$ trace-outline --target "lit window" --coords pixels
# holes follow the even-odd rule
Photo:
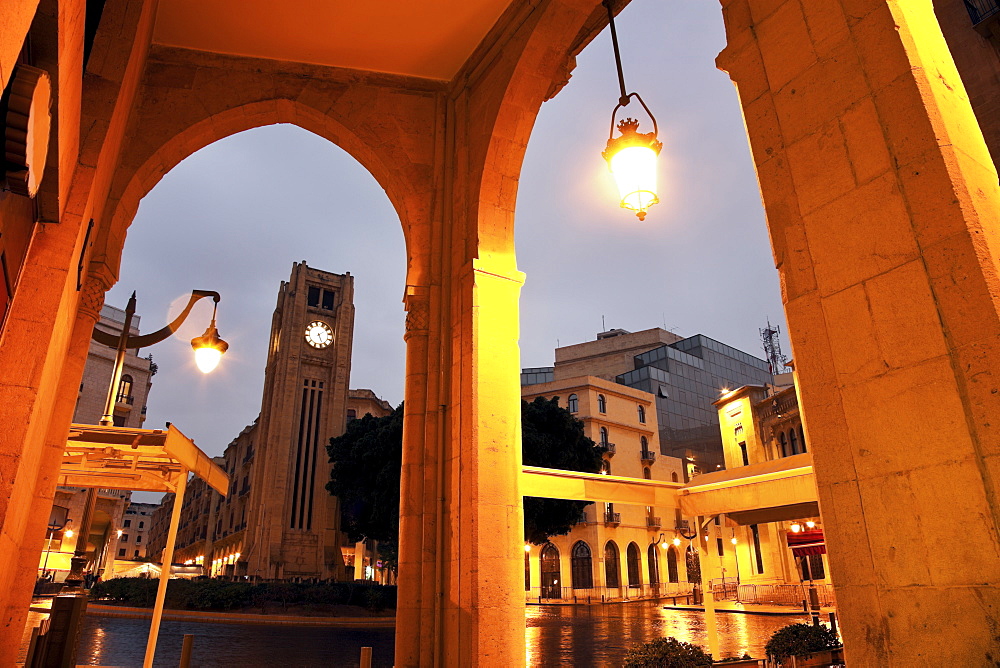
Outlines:
[[[116,399],[117,403],[123,403],[132,404],[133,400],[132,393],[133,379],[131,375],[127,374],[121,376],[118,392]]]
[[[598,394],[598,406],[599,412],[603,414],[607,412],[607,404],[605,396],[602,394]]]
[[[571,413],[575,413],[578,412],[578,396],[575,394],[571,394],[568,398],[568,408]]]

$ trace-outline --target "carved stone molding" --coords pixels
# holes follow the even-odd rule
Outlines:
[[[79,307],[79,312],[93,319],[96,324],[100,317],[100,312],[104,304],[106,291],[107,289],[102,281],[92,275],[87,275],[83,283],[80,293]]]

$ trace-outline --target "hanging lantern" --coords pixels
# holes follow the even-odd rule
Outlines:
[[[626,118],[618,123],[617,127],[621,134],[618,138],[609,138],[607,147],[602,154],[607,161],[619,190],[621,207],[635,211],[640,221],[644,220],[647,210],[659,201],[657,194],[656,161],[663,144],[656,139],[656,133],[638,133],[639,122],[631,118]]]
[[[620,97],[612,115],[611,130],[606,148],[602,153],[616,181],[619,190],[621,207],[635,211],[640,221],[644,220],[648,208],[659,202],[657,191],[656,161],[663,144],[657,138],[658,130],[656,120],[638,93],[626,93],[616,29],[610,0],[603,0],[607,9],[620,89]],[[633,97],[639,102],[652,122],[654,131],[647,133],[639,133],[639,121],[629,117],[616,124],[621,136],[614,137],[617,111],[628,105]]]

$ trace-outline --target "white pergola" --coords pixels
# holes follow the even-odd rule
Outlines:
[[[176,493],[165,547],[163,553],[160,577],[144,662],[144,667],[151,667],[153,659],[173,555],[180,514],[189,473],[201,478],[224,497],[228,491],[230,477],[173,424],[163,431],[79,424],[71,424],[57,483],[64,486]]]

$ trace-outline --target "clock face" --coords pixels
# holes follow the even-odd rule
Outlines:
[[[313,321],[305,328],[305,338],[308,344],[313,347],[319,349],[328,347],[333,341],[333,332],[329,325],[320,321]]]

